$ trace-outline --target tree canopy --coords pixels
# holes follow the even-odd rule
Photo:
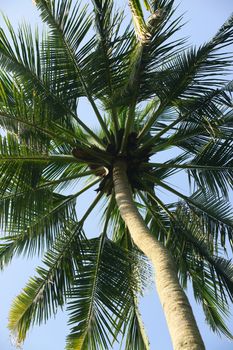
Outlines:
[[[224,24],[210,41],[197,48],[188,46],[186,40],[177,38],[183,22],[181,17],[176,18],[173,0],[145,1],[146,13],[138,0],[129,1],[133,21],[128,23],[123,11],[117,9],[117,2],[112,0],[92,0],[89,5],[80,1],[64,0],[36,0],[41,20],[47,25],[42,33],[23,23],[16,34],[8,18],[4,18],[8,31],[0,29],[0,124],[6,133],[0,139],[0,221],[3,234],[0,247],[0,265],[2,269],[17,255],[42,255],[42,264],[13,304],[9,318],[9,327],[21,344],[32,325],[42,323],[66,305],[69,315],[70,333],[67,338],[67,350],[82,349],[107,349],[122,338],[125,350],[148,350],[149,346],[138,308],[138,298],[151,279],[151,267],[145,256],[135,244],[119,210],[115,196],[114,165],[117,160],[123,160],[127,165],[127,175],[135,206],[143,218],[152,236],[166,248],[174,259],[181,285],[184,289],[191,282],[196,300],[202,304],[206,319],[213,331],[232,337],[225,323],[233,297],[233,267],[227,255],[228,246],[233,246],[233,215],[228,195],[233,186],[233,140],[232,83],[230,79],[232,56],[226,49],[233,43],[233,16]],[[94,232],[86,232],[85,223],[95,208],[99,210],[101,228]],[[190,183],[190,194],[181,192],[171,176],[180,172],[185,173]],[[93,114],[87,117],[99,124],[94,130],[79,111],[83,100],[90,104]],[[89,192],[92,198],[83,215],[79,215],[82,195]],[[160,195],[161,190],[171,194],[173,199],[167,202]],[[165,150],[172,156],[165,162],[160,158]]]

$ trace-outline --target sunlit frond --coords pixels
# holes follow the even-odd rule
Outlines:
[[[27,332],[33,324],[40,324],[46,321],[51,315],[55,314],[58,308],[63,306],[69,291],[74,281],[74,277],[77,272],[78,267],[81,263],[81,252],[82,228],[79,223],[72,223],[66,225],[57,238],[53,246],[46,254],[43,260],[44,265],[37,268],[37,276],[30,279],[23,291],[14,301],[9,318],[9,327],[14,336],[17,335],[17,342],[20,343],[24,341]]]

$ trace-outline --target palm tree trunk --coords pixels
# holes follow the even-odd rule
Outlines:
[[[171,255],[165,247],[151,235],[136,207],[133,201],[131,190],[127,177],[126,168],[126,162],[119,160],[114,164],[113,177],[116,201],[122,218],[127,226],[134,242],[138,247],[152,262],[155,272],[155,282],[158,294],[164,311],[172,341],[174,350],[204,350],[205,347],[199,331],[189,302],[184,292],[179,283],[175,264]]]

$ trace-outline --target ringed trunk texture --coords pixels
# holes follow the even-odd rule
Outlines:
[[[155,272],[155,282],[158,294],[164,311],[174,350],[206,350],[199,331],[189,302],[186,295],[180,285],[178,278],[175,264],[171,255],[165,247],[151,235],[136,207],[133,201],[130,185],[129,186],[126,170],[126,164],[122,159],[115,162],[113,173],[113,177],[116,201],[122,218],[127,226],[134,242],[138,247],[152,262]]]

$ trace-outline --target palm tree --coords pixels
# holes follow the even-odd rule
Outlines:
[[[71,331],[67,339],[67,350],[84,350],[109,349],[114,342],[122,338],[125,350],[148,350],[149,346],[138,308],[138,297],[150,280],[150,260],[155,271],[155,281],[175,350],[200,350],[205,348],[184,289],[191,280],[196,299],[202,304],[206,319],[213,330],[232,337],[223,318],[228,315],[228,305],[233,299],[233,267],[224,254],[227,242],[233,243],[233,219],[228,197],[229,188],[233,188],[233,160],[232,143],[233,119],[231,94],[232,84],[225,78],[232,64],[232,57],[222,50],[233,42],[233,16],[224,24],[212,40],[197,48],[188,48],[185,40],[176,38],[181,25],[181,18],[174,18],[174,0],[145,1],[149,16],[146,21],[139,0],[129,0],[134,26],[126,23],[124,13],[114,8],[113,0],[92,0],[91,9],[71,0],[36,0],[42,21],[48,25],[42,34],[37,29],[34,34],[29,26],[22,25],[16,35],[7,18],[8,36],[1,28],[0,37],[0,105],[1,125],[5,132],[1,139],[0,217],[3,234],[0,250],[0,264],[3,269],[15,255],[43,255],[43,263],[14,302],[9,316],[9,327],[19,343],[23,342],[30,327],[34,324],[44,322],[66,304],[70,317]],[[189,177],[191,196],[181,192],[169,178],[179,172],[185,172]],[[86,232],[85,223],[96,208],[101,213],[102,223],[100,234]],[[85,193],[93,197],[83,216],[79,215],[80,204]],[[81,115],[83,101],[91,106],[94,120],[90,123],[91,116]],[[159,152],[174,150],[169,160],[162,163]],[[167,202],[160,196],[161,189],[173,195],[173,201]]]

